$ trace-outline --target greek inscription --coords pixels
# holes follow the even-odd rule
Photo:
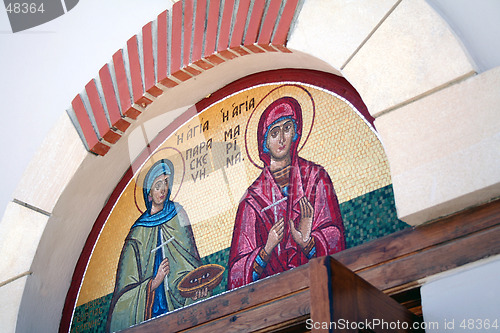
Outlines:
[[[225,131],[224,136],[224,141],[232,140],[233,138],[236,139],[240,134],[240,125],[238,125],[234,128],[235,129],[231,128],[227,131]]]

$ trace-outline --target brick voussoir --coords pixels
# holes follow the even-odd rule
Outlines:
[[[293,53],[286,46],[289,30],[297,10],[298,0],[272,0],[269,7],[265,8],[265,0],[254,0],[226,1],[227,6],[222,7],[218,1],[196,0],[183,0],[174,4],[171,13],[166,10],[158,15],[154,29],[153,22],[148,22],[142,29],[142,43],[136,34],[128,40],[125,47],[113,54],[111,65],[105,64],[99,72],[98,79],[102,87],[101,93],[96,87],[96,82],[93,78],[85,87],[92,109],[87,111],[79,94],[73,101],[72,106],[81,129],[82,138],[92,153],[104,156],[109,150],[125,133],[130,126],[164,91],[174,88],[178,85],[219,65],[242,56],[271,52]],[[223,15],[228,20],[222,20],[223,27],[219,27],[219,15]],[[88,112],[92,112],[97,129],[92,124]],[[141,53],[143,62],[141,67]]]

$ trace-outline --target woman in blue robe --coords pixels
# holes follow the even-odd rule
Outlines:
[[[174,174],[173,164],[168,159],[162,159],[154,164],[147,173],[143,186],[143,194],[147,209],[135,222],[125,240],[117,268],[115,287],[108,316],[107,331],[115,331],[123,329],[192,303],[197,299],[207,295],[206,289],[200,292],[192,299],[182,297],[177,286],[184,276],[201,265],[200,260],[189,219],[184,209],[177,203],[170,200],[171,190]]]

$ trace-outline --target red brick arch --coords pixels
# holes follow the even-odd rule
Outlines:
[[[221,64],[232,59],[254,53],[275,52],[290,52],[286,47],[289,30],[298,9],[300,0],[183,0],[174,4],[171,11],[161,12],[155,21],[147,23],[142,29],[141,33],[130,38],[125,47],[117,51],[112,57],[112,61],[101,68],[97,77],[90,80],[83,91],[72,100],[72,107],[68,112],[84,143],[88,150],[98,155],[105,155],[109,150],[122,136],[130,125],[141,113],[146,112],[149,105],[165,91]]]

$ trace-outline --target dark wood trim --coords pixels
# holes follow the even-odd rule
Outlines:
[[[402,325],[392,332],[409,332],[401,323],[408,323],[409,328],[420,319],[397,302],[362,279],[332,257],[314,258],[307,264],[301,267],[232,291],[146,322],[126,330],[126,332],[154,333],[159,332],[176,332],[180,331],[193,333],[212,332],[334,332],[337,328],[343,331],[357,332],[357,329],[344,329],[342,325],[372,323],[373,327],[363,331],[376,332],[384,332],[388,330],[380,322],[395,323]],[[374,323],[379,320],[379,327]]]
[[[201,325],[216,320],[229,320],[234,323],[239,315],[235,317],[235,312],[256,308],[274,300],[282,298],[286,298],[293,294],[297,294],[309,288],[309,277],[308,266],[305,265],[293,270],[282,273],[273,277],[267,278],[262,280],[214,297],[210,299],[179,310],[168,315],[168,323],[175,322],[175,331],[188,329],[196,325]],[[129,330],[131,332],[157,332],[156,321],[163,321],[165,317],[160,317],[155,320],[144,323]],[[309,315],[309,311],[307,307],[307,311],[303,310],[305,315]]]
[[[500,227],[500,199],[492,202],[460,212],[433,222],[400,231],[333,255],[333,257],[380,289],[385,290],[398,287],[438,273],[500,253],[500,244],[498,234]]]
[[[311,302],[311,317],[320,322],[331,322],[333,319],[333,304],[332,286],[330,282],[331,276],[331,265],[329,256],[309,261],[309,278],[311,298],[315,302]]]
[[[412,323],[420,321],[417,317],[393,299],[389,297],[366,281],[360,278],[346,267],[334,259],[330,257],[331,284],[332,292],[333,316],[332,321],[339,324],[347,321],[365,324],[367,322],[372,323],[374,327],[368,327],[362,328],[358,331],[381,332],[404,332],[411,331],[404,329],[403,323],[407,323],[408,327],[412,327]],[[389,325],[400,322],[400,325],[394,329],[389,329],[379,322],[380,325],[375,325],[377,320],[383,321]],[[341,330],[346,331],[359,332],[354,329],[348,330]],[[318,320],[311,315],[316,322]],[[313,305],[313,298],[310,299]]]
[[[197,326],[189,330],[190,333],[223,332],[228,332],[229,327],[231,331],[238,332],[275,331],[279,331],[300,322],[304,322],[309,317],[310,311],[310,291],[307,289],[294,294],[251,308],[240,311],[233,315],[228,316],[211,321],[203,325]],[[157,330],[152,330],[151,333],[159,331]]]
[[[385,290],[398,287],[438,273],[500,253],[500,225],[490,229],[475,233],[466,238],[462,238],[433,247],[406,257],[402,257],[370,269],[359,272],[360,276],[379,288]]]

